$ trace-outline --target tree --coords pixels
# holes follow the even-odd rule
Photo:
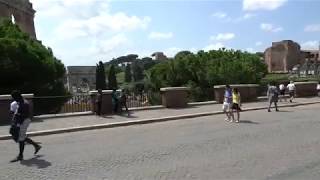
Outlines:
[[[260,83],[261,80],[267,72],[267,67],[256,54],[252,54],[245,52],[223,49],[219,50],[213,50],[208,52],[200,51],[196,54],[188,52],[179,52],[173,60],[158,64],[149,70],[146,77],[147,87],[157,91],[162,87],[171,86],[187,86],[191,87],[191,96],[196,100],[207,100],[208,94],[207,95],[208,89],[218,84],[231,84],[254,83]]]
[[[109,70],[108,79],[109,84],[108,82],[109,89],[118,89],[118,86],[116,76],[115,69],[114,65],[111,65]]]
[[[132,81],[132,77],[131,66],[129,63],[126,67],[125,72],[125,82],[130,83]]]
[[[134,62],[132,65],[133,74],[133,78],[135,82],[137,82],[141,80],[143,80],[144,76],[142,67],[141,66],[138,62]]]
[[[14,89],[18,89],[23,93],[34,93],[35,96],[66,96],[68,93],[64,86],[64,76],[66,71],[63,63],[54,56],[52,50],[41,44],[41,42],[33,39],[27,34],[21,31],[18,26],[14,24],[8,19],[4,19],[0,21],[0,85],[0,94],[8,94]],[[66,99],[64,98],[57,100],[44,103],[34,100],[35,114],[40,114],[59,109],[59,106],[64,103]]]
[[[96,65],[96,87],[97,91],[99,89],[107,89],[106,80],[105,74],[105,70],[104,65],[102,61],[98,61],[100,62]]]

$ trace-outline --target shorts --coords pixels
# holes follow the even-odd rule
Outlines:
[[[241,111],[241,109],[239,105],[240,104],[234,103],[232,105],[232,109]]]
[[[19,133],[19,137],[18,141],[21,142],[25,140],[27,136],[27,128],[28,128],[31,121],[28,117],[27,120],[26,118],[22,124],[21,124]]]
[[[294,97],[294,93],[295,95],[294,91],[289,91],[289,95],[290,97]]]
[[[232,110],[231,109],[231,103],[224,102],[222,108],[222,109],[224,112]]]
[[[280,95],[285,95],[285,88],[284,90],[280,90]]]

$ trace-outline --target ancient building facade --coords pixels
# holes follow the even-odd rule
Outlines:
[[[21,30],[27,33],[36,40],[36,35],[34,23],[34,19],[35,11],[33,8],[32,3],[29,2],[29,0],[0,0],[0,18],[7,18],[12,19],[10,18],[14,17],[15,23],[19,26]]]
[[[67,70],[65,80],[65,84],[68,90],[73,93],[85,93],[95,89],[96,81],[96,66],[67,66]]]

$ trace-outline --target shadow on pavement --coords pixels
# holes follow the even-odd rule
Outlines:
[[[38,155],[30,159],[21,161],[20,160],[20,164],[23,165],[30,167],[37,167],[39,169],[43,169],[48,167],[52,165],[53,164],[43,159],[40,159],[44,156],[40,155]]]
[[[240,120],[240,123],[253,124],[260,124],[258,122],[254,122],[249,120]]]

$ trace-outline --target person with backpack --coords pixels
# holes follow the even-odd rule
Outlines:
[[[269,86],[267,92],[268,102],[269,100],[268,112],[272,112],[271,111],[270,109],[272,104],[273,102],[276,110],[277,111],[279,111],[278,108],[277,104],[278,100],[279,92],[278,88],[275,86],[275,82],[272,82]]]
[[[36,143],[31,139],[27,137],[27,129],[31,121],[30,106],[27,100],[24,99],[20,93],[21,92],[14,90],[11,94],[12,97],[14,101],[10,104],[10,113],[12,116],[12,124],[10,128],[10,133],[15,141],[19,144],[19,155],[13,160],[10,162],[15,162],[23,160],[23,156],[25,144],[26,143],[33,145],[35,150],[33,154],[37,154],[41,147],[40,145]]]

